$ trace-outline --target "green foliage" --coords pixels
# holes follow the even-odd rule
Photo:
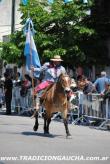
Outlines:
[[[78,64],[76,63],[84,62],[86,59],[85,47],[81,45],[83,44],[84,38],[88,38],[92,36],[94,34],[94,30],[87,26],[87,18],[91,16],[86,14],[86,11],[91,7],[91,3],[85,5],[79,1],[75,0],[73,2],[66,4],[61,0],[55,0],[55,4],[49,5],[46,1],[42,0],[30,0],[27,6],[20,5],[20,11],[23,13],[22,18],[22,22],[20,22],[24,25],[28,16],[31,18],[34,24],[35,30],[37,31],[34,37],[35,42],[37,47],[40,58],[50,58],[54,56],[56,54],[62,55],[62,57],[66,62],[71,63]],[[10,43],[4,43],[3,45],[3,49],[2,58],[6,59],[12,63],[13,59],[17,59],[23,58],[23,53],[25,40],[25,36],[23,36],[23,31],[19,32],[16,32],[11,38]],[[12,61],[11,59],[12,56]]]
[[[95,2],[93,6],[92,7],[92,14],[88,19],[87,17],[86,23],[88,26],[94,28],[95,34],[91,36],[88,38],[84,37],[83,39],[83,43],[81,40],[81,45],[83,48],[86,55],[86,63],[91,63],[91,65],[94,64],[97,66],[98,65],[104,66],[105,65],[109,65],[109,58],[110,58],[108,54],[109,54],[109,48],[108,41],[110,37],[110,15],[109,11],[110,5],[110,1],[106,1],[103,0],[99,1],[93,1]]]
[[[20,56],[20,51],[17,46],[12,43],[8,42],[10,43],[2,43],[1,45],[2,49],[1,54],[1,58],[8,61],[9,63],[13,63],[17,61],[17,60]]]

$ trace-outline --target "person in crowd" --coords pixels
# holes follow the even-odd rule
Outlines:
[[[76,73],[77,77],[80,77],[84,75],[84,73],[83,69],[81,65],[79,65],[76,69]]]
[[[83,103],[84,95],[83,91],[85,87],[86,83],[85,82],[85,77],[83,75],[79,75],[77,78],[77,90],[78,88],[77,95],[78,99],[79,113],[79,117],[81,117],[83,113]]]
[[[17,114],[20,110],[21,105],[20,102],[20,93],[21,83],[20,74],[18,71],[15,76],[15,80],[13,80],[13,99],[15,108],[15,112],[17,112]],[[19,111],[18,112],[18,110],[19,110]]]
[[[106,88],[106,84],[108,83],[109,85],[110,81],[109,79],[108,79],[105,71],[102,71],[101,73],[101,77],[97,78],[93,85],[94,86],[94,90],[96,90],[100,95],[104,95],[103,94]],[[105,115],[105,105],[104,101],[101,101],[100,104],[101,117],[104,117]]]
[[[105,85],[106,83],[110,83],[110,80],[108,79],[105,71],[102,71],[101,73],[101,77],[97,78],[93,85],[94,86],[94,90],[95,90],[99,93],[103,93],[105,89]]]
[[[101,96],[102,96],[104,101],[103,102],[104,106],[103,104],[103,108],[102,112],[104,117],[106,117],[106,103],[108,103],[108,119],[110,119],[110,83],[105,83],[105,89]],[[108,99],[108,102],[105,101]]]
[[[73,92],[77,91],[77,84],[75,80],[76,79],[71,78],[71,86],[70,86]]]
[[[2,108],[2,106],[4,103],[4,80],[3,82],[2,77],[0,77],[0,108]]]
[[[33,68],[32,66],[32,70],[35,71],[37,71],[42,73],[43,70],[44,72],[44,76],[41,83],[35,87],[34,93],[36,94],[41,92],[39,91],[41,91],[46,88],[50,85],[57,81],[59,76],[60,76],[61,73],[66,73],[66,72],[65,68],[61,65],[62,60],[63,61],[59,55],[55,55],[54,57],[50,59],[50,63],[46,64],[48,63],[44,64],[41,68]],[[37,97],[36,110],[39,110],[39,106],[40,104],[39,100],[38,96],[39,98],[39,94]]]
[[[3,89],[3,85],[0,79],[0,107],[1,109],[4,102],[4,96]]]
[[[82,90],[83,91],[85,87],[86,83],[85,80],[85,76],[83,75],[81,76],[80,74],[77,78],[77,84],[78,90]]]
[[[70,67],[69,67],[67,67],[66,70],[67,73],[72,79],[74,74],[73,71]]]
[[[87,94],[91,92],[92,92],[92,83],[87,79],[88,78],[83,75],[79,75],[77,78],[77,96],[78,102],[79,112],[79,116],[80,120],[84,118],[82,117],[84,114],[84,104],[85,94]],[[80,121],[77,122],[80,123]]]
[[[91,110],[91,105],[90,105],[92,101],[92,96],[93,88],[93,84],[90,80],[90,79],[85,76],[84,78],[85,84],[84,88],[83,89],[83,95],[84,93],[83,98],[83,102],[86,100],[87,102],[86,101],[87,104],[84,105],[83,103],[83,110],[84,108],[83,112],[84,111],[83,113],[86,111],[84,110],[89,111]],[[89,122],[89,118],[86,118],[86,122],[88,123]],[[87,106],[88,103],[88,107]],[[84,99],[85,99],[85,100],[84,101]]]
[[[11,108],[12,94],[13,83],[11,77],[11,75],[7,72],[5,72],[4,75],[5,79],[4,86],[5,100],[6,104],[6,114],[9,115],[11,114]]]
[[[32,87],[31,77],[27,74],[24,75],[24,80],[22,81],[20,93],[21,98],[21,102],[22,112],[23,112],[28,109],[29,105],[29,98],[31,94],[31,85]]]
[[[84,78],[85,84],[83,91],[84,94],[88,94],[93,92],[93,83],[89,80],[90,79],[86,77]]]

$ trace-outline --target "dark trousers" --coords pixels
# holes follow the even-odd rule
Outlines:
[[[6,114],[11,114],[11,106],[12,94],[8,94],[10,95],[5,95],[6,108]]]

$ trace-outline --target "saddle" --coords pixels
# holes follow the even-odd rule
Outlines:
[[[43,92],[40,98],[40,104],[42,104],[46,98],[47,93],[54,84],[55,83],[53,83],[49,85]]]

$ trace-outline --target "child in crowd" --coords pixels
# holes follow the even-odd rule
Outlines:
[[[108,117],[110,120],[110,83],[106,83],[105,86],[105,91],[103,92],[103,96],[102,94],[105,104],[106,104],[106,100],[108,99]]]

